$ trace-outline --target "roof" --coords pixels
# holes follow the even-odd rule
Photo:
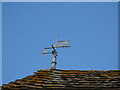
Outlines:
[[[36,72],[34,72],[34,74],[21,79],[16,80],[16,81],[5,84],[2,87],[4,88],[1,90],[5,90],[12,89],[10,90],[17,89],[30,89],[34,90],[39,89],[44,89],[46,90],[48,88],[54,90],[54,89],[57,90],[62,88],[63,89],[84,89],[88,90],[88,88],[91,89],[97,89],[101,88],[108,89],[110,88],[114,90],[120,90],[120,81],[117,80],[120,80],[120,70],[114,70],[102,71],[86,70],[62,70],[54,69],[56,70],[49,69],[51,70],[39,70]]]

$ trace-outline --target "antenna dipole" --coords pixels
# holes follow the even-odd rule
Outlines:
[[[41,53],[45,55],[46,54],[52,54],[53,56],[52,63],[51,61],[52,67],[50,68],[55,69],[56,69],[57,60],[56,62],[56,60],[58,55],[57,50],[57,48],[70,47],[71,47],[71,46],[67,44],[71,41],[59,41],[59,35],[58,38],[56,39],[58,39],[55,44],[55,45],[50,46],[52,47],[44,48],[45,49],[54,49],[50,52],[44,51]]]

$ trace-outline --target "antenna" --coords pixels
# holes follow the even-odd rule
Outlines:
[[[70,47],[71,47],[71,46],[67,44],[71,41],[59,41],[59,34],[56,42],[55,45],[50,46],[52,47],[44,48],[45,49],[54,49],[50,52],[44,51],[41,53],[44,55],[48,54],[52,54],[53,55],[53,59],[51,63],[52,65],[52,69],[56,69],[56,64],[57,64],[56,60],[58,55],[57,48]]]

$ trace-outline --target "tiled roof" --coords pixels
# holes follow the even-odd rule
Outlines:
[[[28,76],[24,78],[14,81],[16,82],[11,82],[2,86],[4,88],[1,90],[5,90],[12,89],[10,90],[19,89],[29,89],[33,90],[40,89],[44,89],[46,90],[48,88],[53,90],[64,89],[88,89],[86,90],[93,89],[101,89],[103,90],[104,87],[104,89],[113,90],[120,90],[120,74],[120,70],[115,70],[101,71],[85,70],[59,70],[55,69],[57,70],[38,70],[38,71],[33,74],[35,75]]]

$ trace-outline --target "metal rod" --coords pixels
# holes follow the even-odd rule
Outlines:
[[[56,63],[57,65],[56,59],[56,55],[53,56],[52,65],[52,69],[56,69]]]
[[[56,69],[56,63],[57,65],[56,58],[58,54],[55,47],[52,45],[53,51],[52,52],[53,56],[52,65],[52,69]]]

